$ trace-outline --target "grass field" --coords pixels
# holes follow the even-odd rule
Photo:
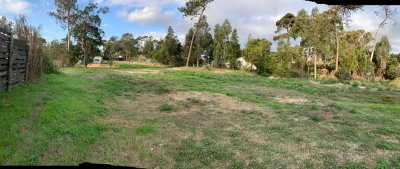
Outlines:
[[[387,84],[363,84],[358,82],[347,84],[315,81],[308,79],[272,79],[238,71],[223,71],[187,68],[167,68],[154,66],[119,64],[112,69],[102,68],[62,68],[59,74],[44,75],[39,81],[14,87],[10,93],[0,92],[0,165],[77,165],[83,162],[104,163],[122,166],[129,166],[153,168],[394,168],[400,168],[400,92]]]

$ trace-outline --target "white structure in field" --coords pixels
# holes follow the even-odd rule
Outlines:
[[[103,60],[103,57],[99,56],[95,56],[93,59],[93,64],[102,64]]]
[[[238,58],[237,60],[239,63],[240,69],[247,70],[257,70],[257,67],[249,62],[248,62],[242,57]]]

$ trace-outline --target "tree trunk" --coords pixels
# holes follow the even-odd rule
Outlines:
[[[370,61],[371,62],[373,62],[373,58],[375,51],[378,40],[378,32],[380,28],[380,26],[375,33],[374,43],[371,54]]]
[[[197,67],[199,67],[199,56],[197,56]]]
[[[290,39],[291,37],[291,29],[287,28],[286,27],[288,35],[287,36],[287,43],[290,47],[291,45]]]
[[[373,60],[373,58],[377,43],[378,39],[377,40],[378,36],[378,31],[382,28],[383,28],[386,23],[387,19],[388,19],[390,14],[390,10],[387,5],[382,6],[384,7],[383,9],[385,13],[385,17],[383,21],[380,24],[375,34],[375,37],[374,44],[370,59],[371,63]]]
[[[87,46],[86,42],[87,44],[86,39],[86,27],[85,27],[82,33],[82,42],[83,58],[83,63],[86,68],[87,66],[87,62],[86,64],[87,60]]]
[[[68,12],[68,26],[67,24],[68,30],[68,34],[67,37],[68,35],[67,40],[67,51],[70,52],[70,9]]]
[[[316,80],[317,76],[317,53],[316,48],[313,49],[314,57],[314,77]]]
[[[199,25],[200,22],[205,10],[205,9],[204,7],[202,11],[199,19],[196,26],[195,25],[195,30],[194,30],[191,42],[189,49],[189,51],[187,59],[186,67],[190,66],[189,65],[189,63],[191,56],[192,48],[196,33],[197,33]]]
[[[338,72],[339,70],[339,58],[340,42],[339,35],[336,24],[336,18],[338,14],[339,11],[338,11],[335,16],[334,19],[335,23],[334,26],[336,42],[336,56],[335,69],[334,73]]]
[[[70,9],[68,12],[68,19],[67,28],[68,26],[67,30],[68,28],[67,42],[67,46],[68,58],[67,57],[68,64],[66,65],[70,66],[72,61],[71,62],[70,49]]]

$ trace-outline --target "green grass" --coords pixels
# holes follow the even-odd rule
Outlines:
[[[323,81],[319,84],[310,83],[310,79],[293,78],[273,80],[253,74],[239,71],[225,72],[216,72],[201,68],[178,70],[163,67],[117,63],[113,69],[62,68],[59,74],[45,75],[38,81],[15,86],[10,93],[0,92],[0,165],[77,165],[83,162],[107,163],[122,166],[180,168],[398,168],[400,164],[400,91],[391,87],[389,83],[378,83],[355,81],[339,87],[334,86],[338,81]],[[160,73],[126,73],[126,71],[156,70]],[[307,99],[307,102],[296,103],[291,100]],[[366,89],[358,88],[365,85]]]
[[[172,106],[166,103],[162,104],[161,104],[159,108],[161,112],[169,112],[173,110]]]

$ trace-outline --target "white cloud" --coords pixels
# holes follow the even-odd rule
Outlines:
[[[167,25],[174,22],[175,16],[177,9],[165,9],[165,6],[172,4],[183,4],[185,0],[101,0],[105,3],[110,6],[116,6],[120,7],[116,14],[125,21],[130,22],[136,22],[144,26],[160,26]]]
[[[374,35],[380,23],[383,19],[382,16],[378,16],[373,12],[380,9],[379,8],[378,6],[369,6],[371,7],[366,7],[364,11],[361,11],[356,13],[352,15],[351,20],[351,21],[347,30],[350,30],[363,29],[367,31],[372,33]],[[400,53],[400,34],[398,33],[400,29],[400,24],[393,24],[396,23],[390,20],[389,20],[388,24],[382,29],[378,32],[378,41],[384,35],[388,36],[389,40],[392,45],[392,53]],[[400,22],[400,15],[396,15],[394,19],[398,22]],[[394,6],[397,7],[398,9],[398,6]]]
[[[32,5],[28,2],[24,0],[0,0],[0,11],[4,11],[7,12],[14,14],[27,14],[31,12],[31,9],[30,9]]]
[[[126,10],[125,10],[118,12],[118,16],[129,22],[137,22],[141,24],[146,26],[153,25],[165,25],[165,24],[173,22],[174,11],[168,11],[162,12],[160,8],[152,6],[147,6],[141,9],[136,9],[132,11]]]

